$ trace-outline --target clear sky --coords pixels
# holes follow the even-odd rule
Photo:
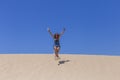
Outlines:
[[[61,49],[60,53],[66,53],[93,54],[116,55],[120,55],[120,1],[118,0],[0,0],[0,53],[53,53],[53,40],[47,31],[47,27],[49,27],[53,33],[60,32],[61,32],[64,27],[66,28],[66,32],[65,33],[61,38]]]

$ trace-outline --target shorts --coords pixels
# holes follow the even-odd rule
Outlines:
[[[59,47],[60,48],[62,46],[58,45],[54,45],[53,48],[55,47]]]

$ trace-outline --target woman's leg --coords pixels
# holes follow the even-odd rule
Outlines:
[[[59,53],[60,47],[56,47],[55,45],[54,50],[56,58],[57,57],[59,57]]]

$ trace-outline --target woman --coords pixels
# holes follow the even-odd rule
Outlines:
[[[54,49],[55,55],[55,59],[60,59],[59,55],[60,47],[60,37],[64,34],[65,30],[65,27],[63,30],[59,35],[59,33],[55,33],[54,36],[50,30],[50,28],[48,28],[48,31],[53,38],[54,40]]]

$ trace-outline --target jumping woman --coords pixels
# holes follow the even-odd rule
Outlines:
[[[65,30],[65,27],[63,30],[60,34],[58,33],[52,34],[52,31],[51,33],[50,28],[48,28],[48,31],[54,40],[54,47],[55,59],[60,59],[59,55],[60,47],[61,47],[60,44],[60,37],[64,34]]]

